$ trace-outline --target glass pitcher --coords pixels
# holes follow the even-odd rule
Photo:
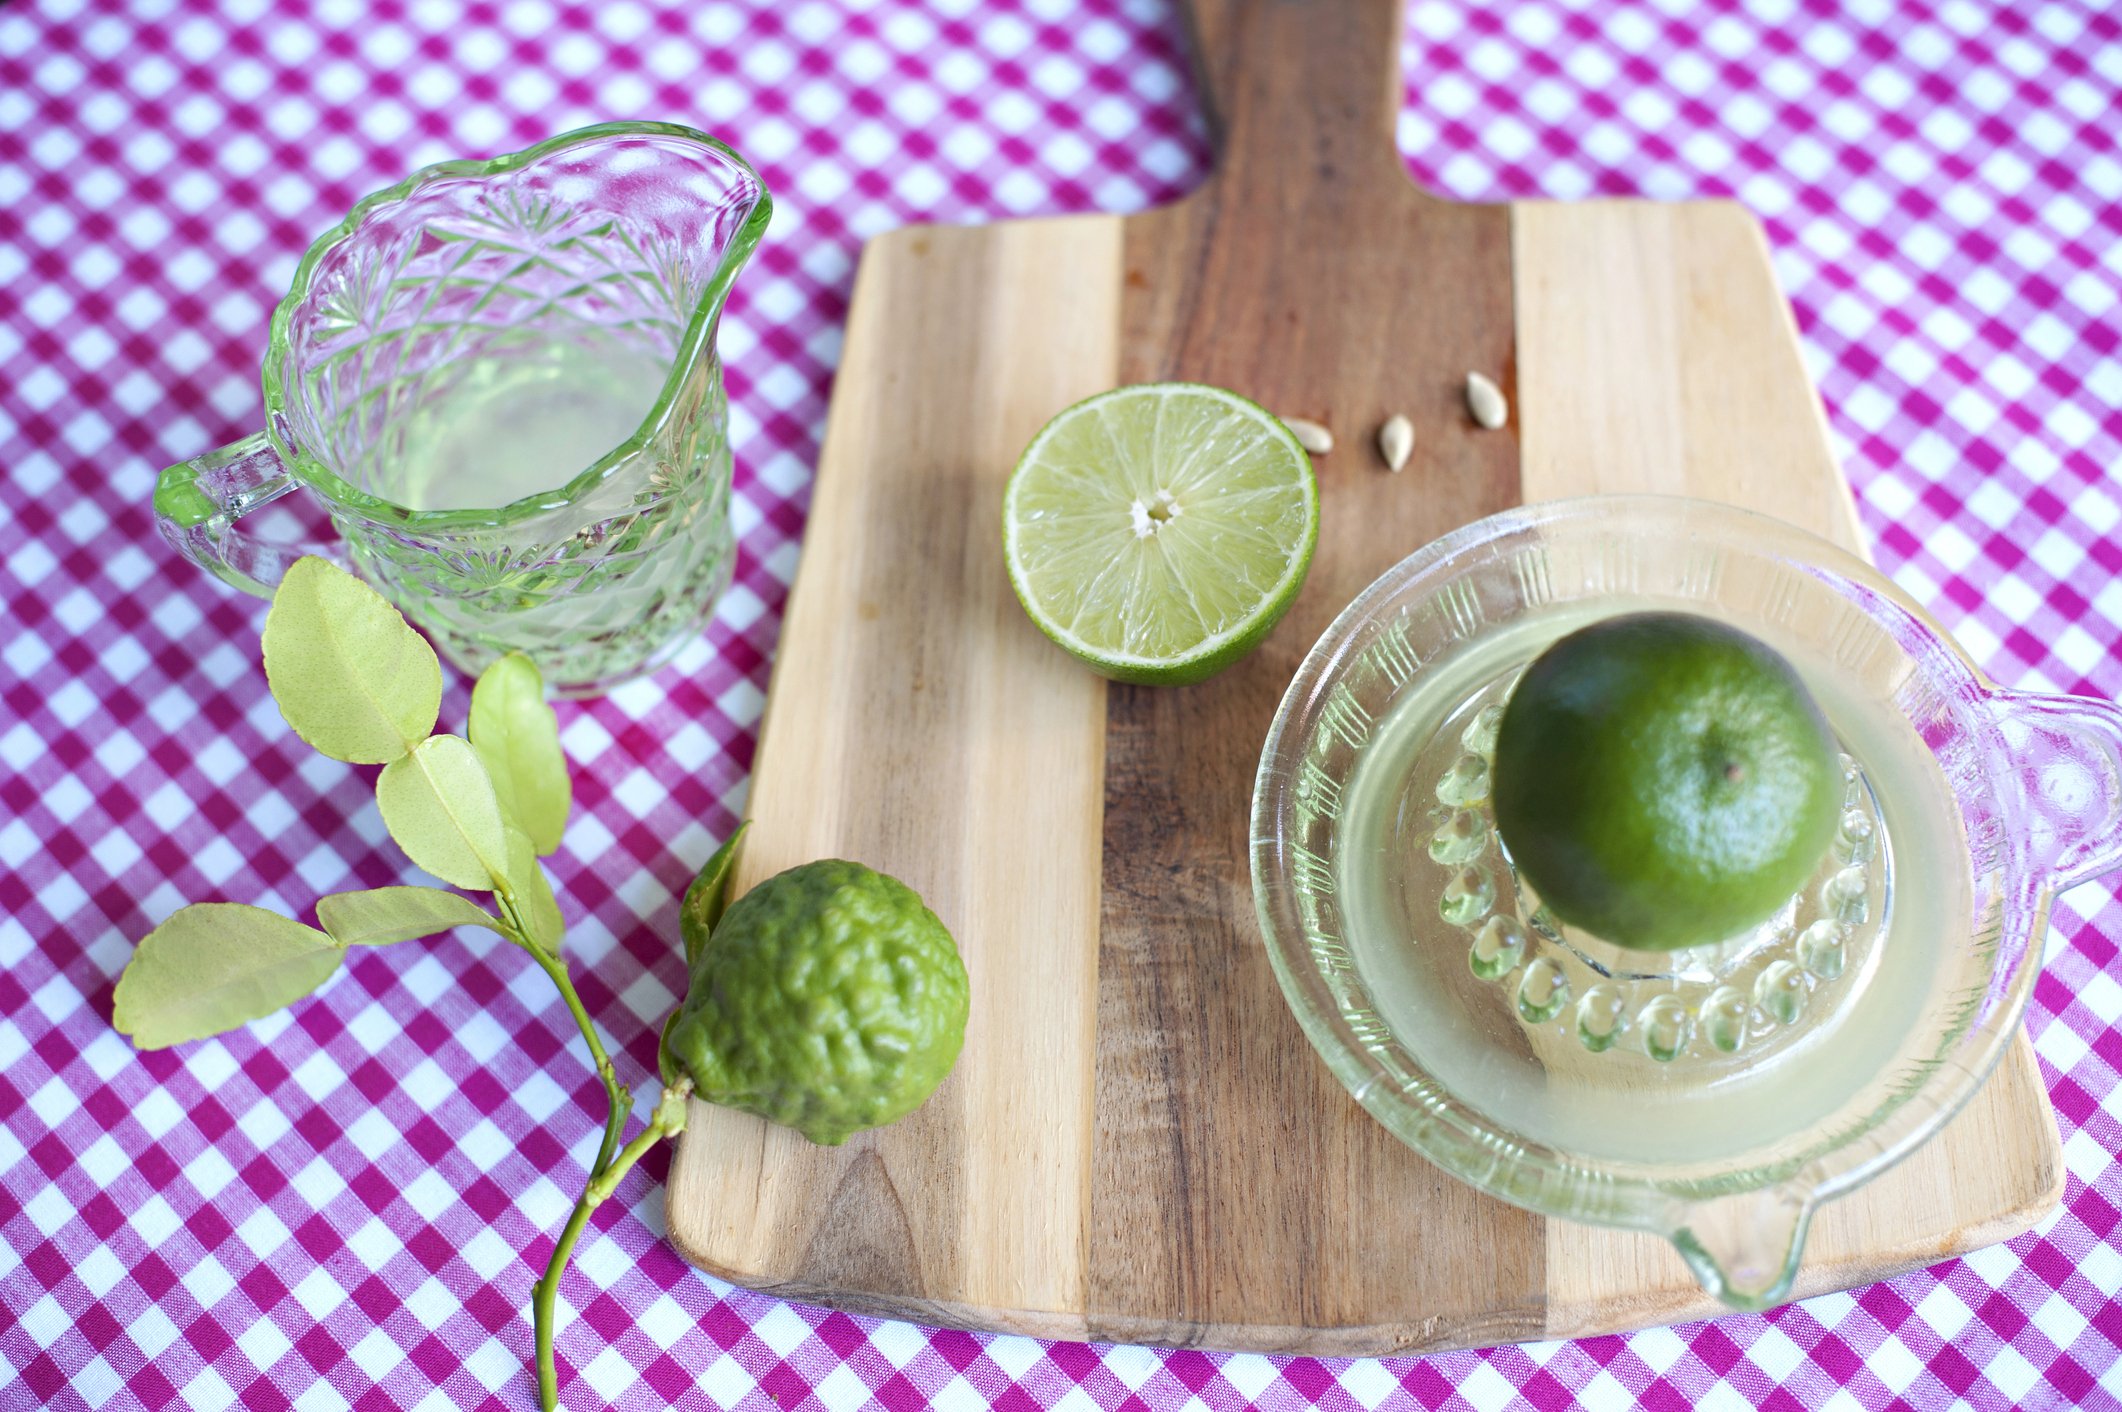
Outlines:
[[[162,473],[154,496],[158,528],[188,558],[241,590],[267,595],[296,557],[317,552],[349,565],[396,603],[454,663],[471,674],[511,649],[528,653],[562,694],[591,695],[662,665],[701,625],[732,578],[731,461],[716,326],[732,281],[763,235],[772,207],[761,179],[735,151],[700,132],[668,123],[624,122],[589,127],[491,161],[442,162],[366,199],[308,250],[274,315],[262,369],[266,430]],[[321,500],[339,539],[325,546],[261,537],[237,521],[300,487]]]
[[[1559,501],[1496,515],[1439,539],[1384,574],[1339,615],[1305,659],[1273,719],[1255,785],[1250,841],[1255,898],[1272,965],[1294,1015],[1340,1082],[1403,1142],[1475,1188],[1551,1216],[1660,1234],[1673,1242],[1707,1291],[1736,1308],[1759,1309],[1786,1299],[1817,1207],[1872,1179],[1936,1134],[1979,1088],[2014,1035],[2038,972],[2049,907],[2057,891],[2122,866],[2122,709],[2106,701],[2005,691],[1988,682],[1919,607],[1865,563],[1802,530],[1724,505],[1641,495]],[[1784,652],[1812,688],[1846,750],[1844,823],[1818,877],[1757,933],[1669,953],[1624,953],[1554,922],[1520,884],[1485,812],[1485,720],[1522,668],[1564,632],[1613,613],[1645,609],[1695,612],[1737,626]],[[1372,790],[1377,778],[1411,783],[1401,796]],[[1416,847],[1393,846],[1413,818]]]

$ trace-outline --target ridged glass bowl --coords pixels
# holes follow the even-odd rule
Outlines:
[[[2023,1015],[2054,893],[2122,863],[2122,709],[2103,701],[2007,692],[1989,683],[1920,608],[1861,560],[1790,525],[1718,504],[1650,496],[1583,498],[1505,512],[1439,539],[1386,572],[1336,618],[1305,659],[1274,717],[1255,782],[1251,865],[1261,928],[1286,999],[1313,1044],[1355,1098],[1411,1148],[1482,1191],[1550,1216],[1659,1233],[1674,1242],[1706,1289],[1735,1308],[1761,1308],[1787,1298],[1814,1209],[1878,1175],[1936,1133],[1989,1075]],[[1499,841],[1469,865],[1453,831],[1481,832],[1479,691],[1498,701],[1513,675],[1563,632],[1613,613],[1653,608],[1702,613],[1750,632],[1788,655],[1815,691],[1852,760],[1845,832],[1822,889],[1751,941],[1670,953],[1620,953],[1554,925],[1517,883]],[[1407,754],[1409,734],[1468,742],[1440,801],[1425,777],[1381,794],[1377,773]],[[1863,934],[1863,956],[1825,953],[1805,939]],[[1443,861],[1408,842],[1444,836]]]

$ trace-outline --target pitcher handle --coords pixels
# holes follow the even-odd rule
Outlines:
[[[1998,691],[1993,695],[2026,797],[2028,831],[2034,841],[2036,861],[2059,892],[2122,867],[2122,706],[2094,698]]]
[[[163,537],[185,557],[239,590],[267,598],[288,568],[304,555],[319,555],[344,564],[344,551],[340,545],[284,544],[261,539],[238,528],[235,522],[242,516],[289,493],[298,485],[267,436],[262,432],[164,470],[158,478],[153,500],[156,524]]]

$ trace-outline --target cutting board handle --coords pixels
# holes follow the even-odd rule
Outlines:
[[[1296,198],[1317,186],[1380,180],[1386,170],[1406,180],[1393,134],[1405,87],[1399,62],[1404,0],[1184,0],[1201,101],[1217,157],[1215,180],[1223,186]]]

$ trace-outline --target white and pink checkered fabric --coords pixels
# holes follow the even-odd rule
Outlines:
[[[655,1027],[682,983],[673,897],[740,810],[859,240],[898,223],[1149,206],[1185,191],[1207,163],[1176,26],[1160,0],[690,0],[219,0],[22,0],[0,13],[0,1279],[0,1407],[525,1407],[528,1292],[596,1144],[601,1094],[549,984],[488,938],[365,953],[318,997],[228,1038],[141,1057],[109,1028],[112,984],[135,939],[186,899],[240,899],[303,915],[321,892],[400,878],[361,772],[314,757],[285,731],[255,663],[262,609],[177,561],[153,535],[146,503],[158,467],[256,428],[262,332],[305,242],[365,193],[439,157],[491,154],[606,117],[669,117],[722,134],[762,167],[780,212],[727,317],[742,563],[713,628],[659,678],[562,713],[581,808],[554,866],[589,1004],[632,1080],[652,1069]],[[2005,684],[2117,696],[2122,667],[2122,18],[2100,0],[1657,1],[1417,0],[1409,19],[1403,147],[1421,178],[1457,197],[1734,194],[1765,217],[1878,559]],[[2103,885],[2064,898],[2029,1021],[2066,1140],[2066,1209],[2038,1234],[1873,1288],[1707,1325],[1424,1359],[1290,1360],[988,1338],[850,1318],[731,1289],[683,1264],[661,1240],[660,1157],[604,1209],[565,1287],[560,1357],[570,1406],[1066,1408],[1729,1406],[2122,1405],[2122,907]]]

